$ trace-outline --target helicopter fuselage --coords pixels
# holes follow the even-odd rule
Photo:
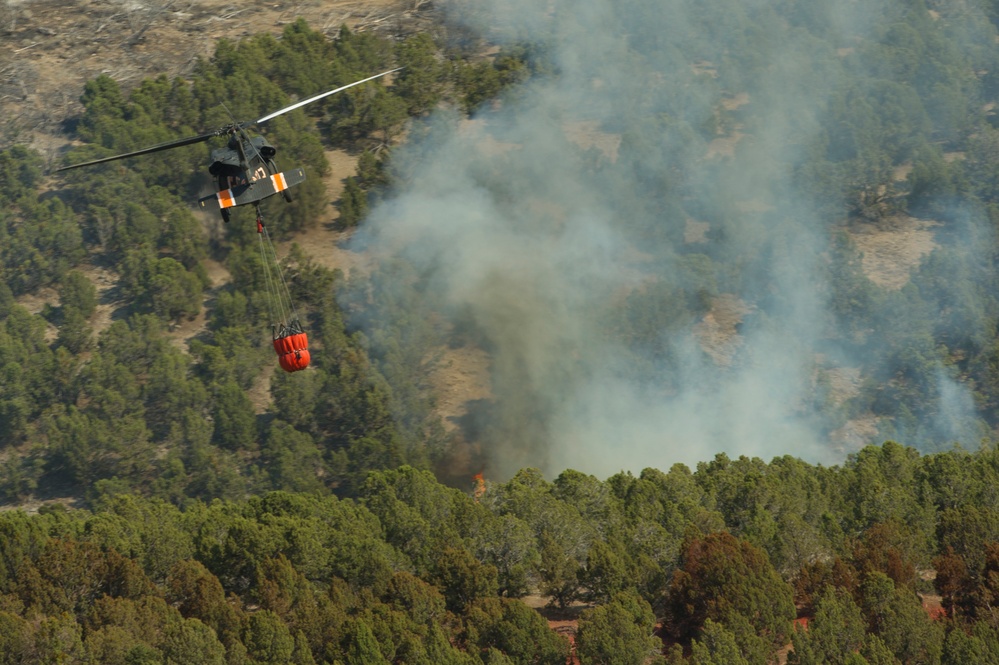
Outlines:
[[[290,203],[291,197],[287,189],[305,180],[302,168],[284,174],[279,172],[273,160],[277,150],[262,136],[249,137],[245,133],[235,133],[230,136],[227,146],[211,150],[209,172],[216,178],[217,194],[199,200],[202,207],[208,207],[213,201],[218,205],[224,221],[229,221],[229,208],[259,201],[280,191]]]
[[[240,140],[238,136],[233,135],[226,146],[212,150],[210,156],[211,163],[208,170],[215,177],[223,176],[248,182],[253,179],[255,175],[273,175],[267,171],[273,164],[273,159],[276,154],[276,148],[269,144],[263,136],[254,136],[247,140]]]
[[[217,180],[217,194],[202,198],[199,202],[203,208],[217,204],[224,221],[229,221],[230,208],[256,202],[280,192],[287,201],[291,202],[289,188],[305,180],[304,170],[298,169],[284,173],[279,172],[273,160],[276,150],[264,137],[233,134],[226,146],[212,150],[209,171]]]

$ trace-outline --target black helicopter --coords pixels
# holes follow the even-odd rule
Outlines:
[[[61,171],[145,154],[206,141],[216,137],[229,136],[227,146],[211,150],[209,172],[216,178],[218,193],[199,199],[201,207],[218,208],[224,221],[230,220],[230,208],[250,204],[258,206],[260,201],[280,192],[289,203],[292,199],[287,189],[304,181],[305,173],[301,168],[279,173],[274,162],[276,150],[263,136],[250,136],[244,129],[249,126],[259,124],[318,100],[401,69],[396,68],[311,97],[250,122],[233,122],[208,133],[158,144],[140,150],[62,167],[55,170]]]

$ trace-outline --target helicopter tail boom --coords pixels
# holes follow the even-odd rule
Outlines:
[[[302,168],[265,177],[221,191],[215,194],[199,199],[200,207],[215,209],[225,209],[258,202],[268,197],[283,191],[304,181],[306,177]]]

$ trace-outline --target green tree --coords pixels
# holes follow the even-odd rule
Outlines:
[[[313,657],[312,652],[307,639],[305,635],[302,631],[298,631],[295,636],[294,647],[291,662],[294,665],[317,665]]]
[[[536,663],[540,665],[561,665],[566,662],[568,647],[566,640],[549,629],[545,620],[538,613],[517,600],[487,597],[479,600],[470,606],[465,618],[466,639],[472,652],[482,652],[494,648],[506,655],[513,663]]]
[[[271,423],[264,445],[261,450],[261,456],[274,488],[288,491],[313,492],[326,490],[321,478],[325,471],[321,452],[309,435],[298,431],[280,420],[276,420]]]
[[[245,633],[244,641],[248,653],[255,663],[259,663],[271,665],[283,665],[291,661],[296,645],[296,641],[291,635],[288,628],[275,613],[265,610],[261,610],[250,614]]]
[[[396,48],[396,54],[399,64],[403,68],[398,74],[394,83],[395,92],[406,102],[410,114],[417,115],[430,111],[443,95],[443,77],[446,70],[437,53],[437,48],[429,34],[420,33],[403,40]]]
[[[57,340],[58,344],[64,347],[74,354],[78,354],[90,349],[92,332],[85,316],[78,309],[70,308],[64,310]]]
[[[0,611],[0,665],[16,665],[27,661],[30,651],[32,638],[30,625],[26,620],[12,613]]]
[[[414,623],[428,627],[433,626],[445,617],[446,610],[444,597],[437,589],[418,578],[406,572],[396,572],[390,581],[384,600],[395,608],[406,613]]]
[[[351,176],[346,179],[345,186],[340,198],[338,224],[342,228],[349,228],[357,225],[366,217],[368,208],[366,192],[360,186],[355,178]]]
[[[496,568],[490,565],[480,563],[465,548],[446,547],[440,554],[434,566],[433,579],[444,595],[447,609],[462,614],[466,608],[477,599],[496,595],[498,586]]]
[[[347,637],[346,656],[345,665],[375,665],[388,662],[382,654],[377,640],[368,624],[363,619],[359,618],[352,621],[352,629]]]
[[[169,321],[178,321],[183,318],[193,319],[201,311],[203,285],[201,279],[195,274],[189,271],[179,262],[169,257],[163,257],[156,262],[148,287],[153,311],[159,316]]]
[[[35,630],[34,657],[41,663],[54,663],[77,662],[83,659],[84,653],[81,626],[71,614],[65,613],[43,617]]]
[[[163,661],[162,653],[157,649],[141,642],[125,629],[117,626],[105,626],[95,631],[89,632],[84,641],[84,648],[89,662],[113,665],[133,665],[137,663],[147,664],[159,663]]]
[[[942,626],[934,624],[924,610],[920,598],[909,589],[896,589],[892,580],[882,573],[874,572],[867,575],[861,586],[861,608],[868,625],[868,632],[877,636],[888,650],[903,663],[935,663],[939,661],[944,639]]]
[[[949,631],[945,640],[941,657],[941,665],[957,665],[963,663],[971,663],[988,662],[986,655],[986,648],[980,639],[967,633],[961,628],[955,626]]]
[[[702,631],[700,639],[694,640],[691,645],[692,651],[690,661],[690,665],[749,665],[749,661],[744,658],[733,634],[720,625],[708,619]],[[797,653],[797,648],[791,653]]]
[[[802,665],[816,665],[827,662],[831,665],[845,665],[849,656],[859,651],[864,642],[866,626],[859,607],[854,603],[850,593],[842,588],[831,586],[826,586],[816,605],[816,614],[809,623],[807,631],[797,630],[791,635],[794,649],[787,662]]]
[[[221,386],[216,401],[214,416],[215,424],[214,440],[221,446],[230,450],[253,450],[257,448],[257,424],[253,406],[243,389],[232,380]]]
[[[627,566],[628,558],[627,554],[621,550],[621,545],[615,541],[608,543],[597,541],[592,545],[588,554],[585,568],[579,573],[580,581],[588,590],[588,595],[598,602],[607,602],[613,595],[626,589],[634,579]]]
[[[863,648],[861,652],[862,656],[869,665],[899,665],[900,661],[896,658],[892,652],[878,636],[874,634],[868,634]]]
[[[174,565],[166,581],[170,599],[178,608],[185,618],[197,619],[211,630],[213,634],[228,642],[239,635],[243,620],[239,612],[228,603],[222,586],[218,579],[198,561],[186,560]]]
[[[98,303],[95,286],[88,278],[78,271],[70,271],[64,278],[59,290],[60,305],[64,308],[76,309],[85,318],[89,318],[95,311]]]
[[[662,643],[653,633],[656,621],[651,608],[647,602],[632,591],[616,594],[609,603],[584,611],[580,617],[576,643],[580,661],[585,664],[627,664],[642,665],[658,654],[662,648]]]
[[[83,529],[88,539],[106,548],[111,547],[137,562],[153,582],[162,583],[173,565],[193,555],[193,539],[183,523],[184,516],[179,509],[160,500],[140,498],[131,494],[120,494],[95,507],[97,512],[84,521]]]
[[[168,627],[162,648],[164,656],[164,662],[168,665],[225,665],[225,647],[219,642],[213,630],[195,618],[182,620]]]
[[[578,561],[567,553],[557,540],[546,533],[541,534],[538,569],[541,580],[540,590],[561,608],[565,608],[579,596],[579,575],[581,571],[581,567]]]

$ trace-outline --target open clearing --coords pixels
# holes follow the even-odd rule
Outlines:
[[[867,277],[877,285],[890,290],[899,290],[909,281],[911,273],[927,255],[937,247],[933,229],[940,223],[904,216],[898,216],[877,225],[864,225],[851,230],[849,234],[856,247],[862,254],[862,270]]]

